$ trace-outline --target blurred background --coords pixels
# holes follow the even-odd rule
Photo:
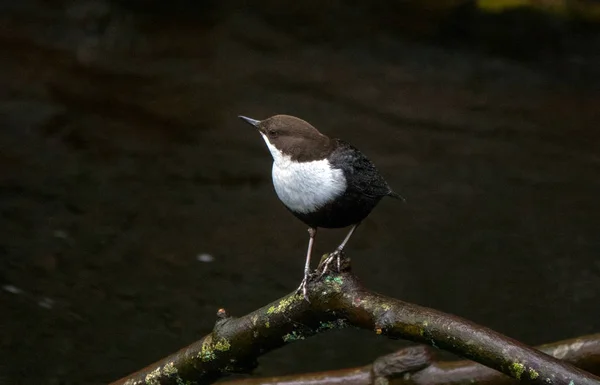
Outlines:
[[[259,135],[236,117],[240,113],[260,120],[279,112],[300,116],[330,136],[345,138],[371,157],[393,188],[407,198],[406,204],[385,199],[360,228],[347,249],[356,273],[372,290],[464,317],[533,345],[600,331],[600,33],[600,1],[378,1],[357,5],[350,1],[285,1],[23,0],[0,3],[0,384],[101,384],[120,378],[192,342],[211,330],[218,307],[240,316],[294,290],[301,280],[307,238],[306,227],[287,212],[275,196],[270,179],[271,158]],[[365,331],[343,330],[296,343],[261,358],[256,374],[264,376],[361,365],[402,345]],[[345,235],[345,230],[320,231],[315,253],[329,252]]]

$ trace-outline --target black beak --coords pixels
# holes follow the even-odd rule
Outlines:
[[[257,120],[243,116],[238,116],[238,117],[246,122],[251,125],[258,128],[260,122],[261,121]]]

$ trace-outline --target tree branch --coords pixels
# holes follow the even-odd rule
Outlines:
[[[599,385],[600,378],[491,330],[458,317],[384,296],[364,289],[355,275],[351,273],[348,259],[343,259],[341,272],[327,275],[311,281],[308,288],[310,303],[294,292],[258,310],[239,318],[230,317],[223,309],[218,312],[219,317],[212,332],[193,344],[135,373],[113,383],[112,385],[208,384],[229,373],[250,372],[257,364],[257,359],[260,355],[289,343],[332,329],[352,326],[374,331],[390,338],[401,338],[434,346],[454,353],[500,371],[514,378],[534,384],[579,385]]]
[[[309,384],[332,385],[370,385],[379,383],[378,378],[385,378],[390,385],[456,385],[473,383],[491,385],[504,385],[513,384],[517,381],[499,372],[469,360],[457,361],[434,361],[434,352],[428,347],[420,345],[402,349],[397,352],[379,358],[372,364],[360,367],[329,371],[263,378],[251,378],[222,382],[221,385],[288,385]],[[537,349],[568,362],[591,373],[600,374],[600,333],[540,346]]]

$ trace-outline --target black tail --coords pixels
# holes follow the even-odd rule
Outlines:
[[[403,200],[401,201],[406,202],[406,199],[401,195],[394,192],[390,190],[387,195],[393,198]]]

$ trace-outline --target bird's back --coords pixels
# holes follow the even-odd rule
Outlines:
[[[371,161],[355,147],[339,139],[335,139],[335,147],[329,159],[331,166],[342,170],[347,181],[348,189],[353,190],[353,192],[359,194],[375,199],[379,199],[385,196],[395,196],[388,184]]]

